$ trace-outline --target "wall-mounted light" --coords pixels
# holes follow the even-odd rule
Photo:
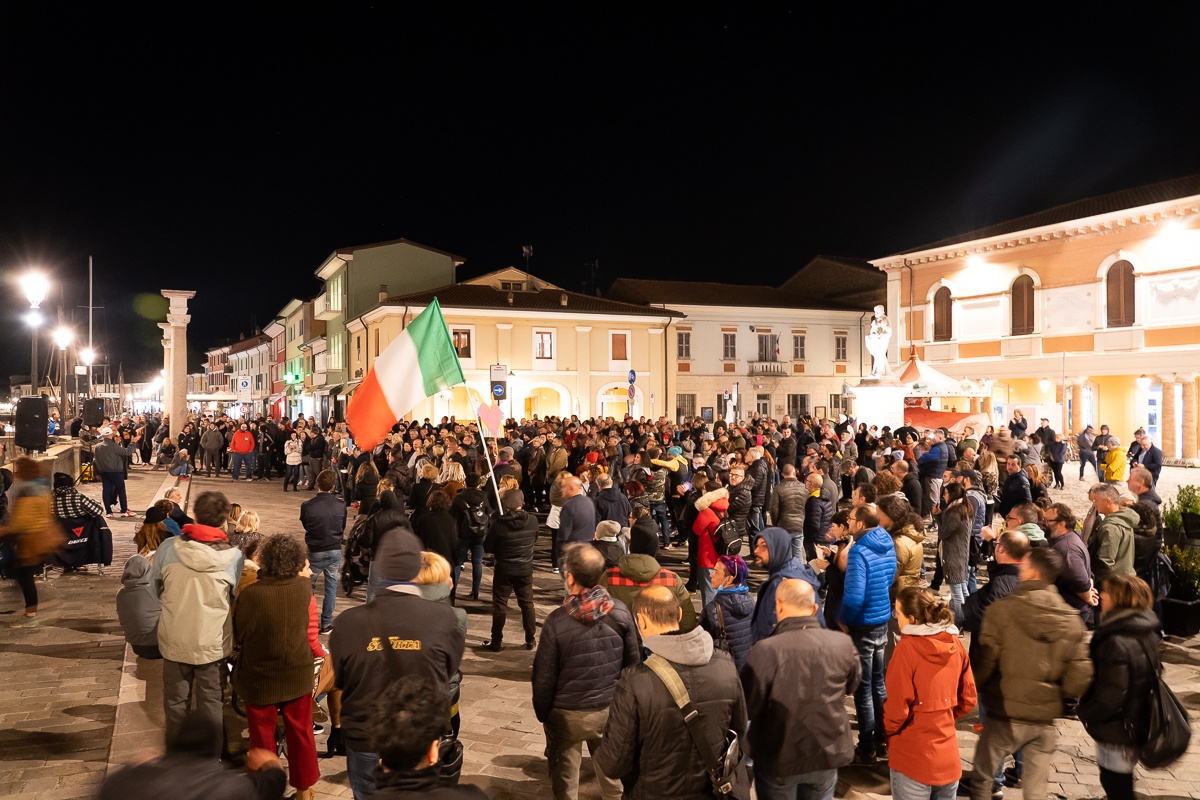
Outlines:
[[[1151,386],[1151,379],[1147,376],[1143,374],[1136,379],[1136,383],[1139,389],[1146,392]]]
[[[1039,381],[1038,386],[1043,394],[1049,392],[1053,386],[1052,382],[1048,379],[1044,378]]]

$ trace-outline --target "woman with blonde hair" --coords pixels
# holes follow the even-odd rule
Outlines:
[[[234,533],[242,534],[260,532],[260,518],[258,512],[247,508],[241,515],[236,523]]]
[[[237,503],[230,503],[229,511],[227,517],[224,527],[226,535],[236,532],[237,523],[243,513],[243,509],[241,505]]]
[[[450,563],[439,554],[429,551],[422,551],[420,571],[413,582],[419,587],[423,598],[431,601],[440,602],[453,607],[452,596],[452,569]],[[451,723],[453,732],[456,737],[460,727],[459,703],[462,674],[460,670],[450,677],[448,685],[452,714]],[[459,633],[465,636],[467,629],[467,614],[464,609],[454,608]]]
[[[418,473],[419,479],[415,484],[407,502],[412,510],[410,520],[414,525],[421,515],[427,511],[429,494],[437,488],[435,482],[439,474],[437,467],[427,460],[420,462]]]
[[[446,460],[443,464],[437,480],[440,490],[445,493],[453,500],[466,486],[466,475],[461,463],[453,460]]]

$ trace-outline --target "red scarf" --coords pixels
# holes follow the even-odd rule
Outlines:
[[[226,542],[228,541],[226,534],[222,529],[204,525],[196,524],[190,524],[183,527],[182,533],[186,535],[193,540],[205,543],[209,543],[221,541]]]

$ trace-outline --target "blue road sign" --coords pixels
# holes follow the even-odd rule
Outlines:
[[[636,380],[636,372],[631,369],[628,375],[628,380],[629,384],[634,384]]]

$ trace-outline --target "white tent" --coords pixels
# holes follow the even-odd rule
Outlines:
[[[189,402],[214,402],[229,403],[236,402],[237,398],[236,394],[226,391],[215,391],[217,392],[188,394],[185,399]]]
[[[991,388],[987,382],[979,383],[966,379],[958,379],[952,378],[938,371],[913,354],[908,363],[900,373],[899,381],[905,387],[907,396],[912,397],[991,397]]]

